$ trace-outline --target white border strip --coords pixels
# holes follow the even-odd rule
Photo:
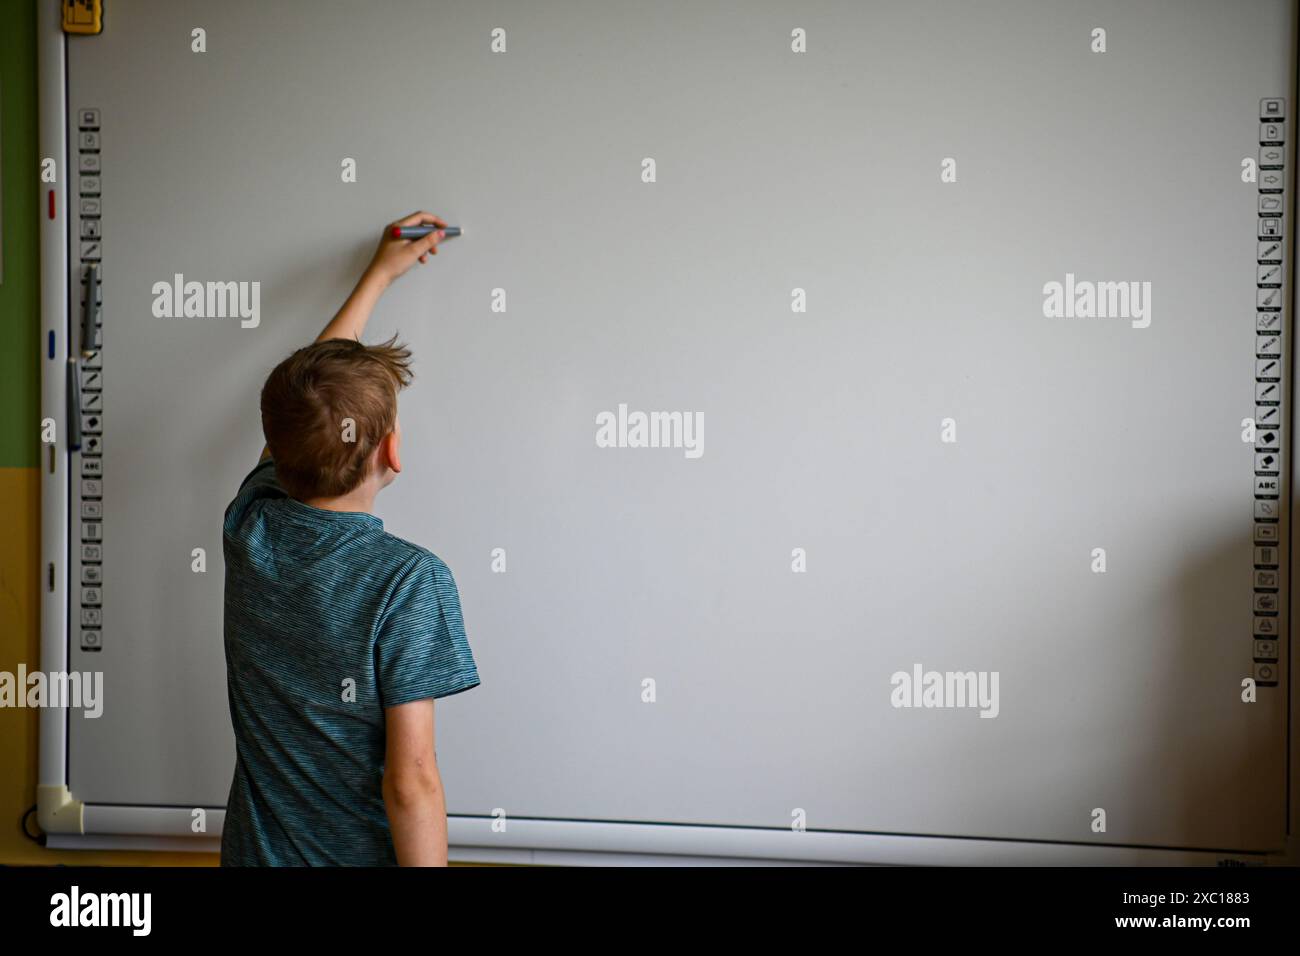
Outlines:
[[[58,3],[37,1],[39,157],[55,159],[58,182],[42,187],[40,207],[40,307],[41,417],[55,420],[54,473],[50,469],[51,446],[42,445],[39,465],[41,496],[41,560],[38,577],[41,595],[40,666],[45,671],[67,671],[69,519],[69,457],[66,439],[66,384],[68,348],[67,182],[76,173],[67,165],[65,60],[66,53]],[[45,708],[40,713],[38,786],[66,786],[66,708]],[[56,216],[51,220],[48,214],[48,189],[54,189]],[[52,332],[55,338],[55,356],[50,359],[48,343]]]
[[[47,842],[47,848],[65,850],[203,853],[220,853],[220,838],[188,839],[168,837],[126,837],[91,835],[49,835]]]
[[[1267,854],[1157,849],[1134,847],[875,834],[801,832],[780,830],[564,821],[508,820],[506,833],[493,833],[490,818],[449,817],[449,842],[454,845],[453,859],[493,861],[474,852],[482,848],[492,855],[521,849],[534,851],[532,862],[547,862],[569,855],[585,857],[602,865],[642,863],[648,859],[681,858],[669,862],[692,862],[702,858],[746,864],[767,863],[825,863],[859,865],[1071,866],[1076,865],[1125,866],[1215,865],[1223,859],[1262,864],[1271,861]]]
[[[507,820],[505,833],[492,832],[492,818],[451,816],[449,820],[449,859],[458,862],[559,865],[750,865],[1187,866],[1213,866],[1226,859],[1245,864],[1280,863],[1278,856],[1261,853],[1214,852],[1133,847],[878,834],[800,832],[768,829],[537,820]],[[201,852],[219,851],[219,834],[225,815],[223,810],[207,809],[208,834],[194,834],[192,810],[186,808],[98,806],[85,806],[85,834],[51,834],[49,846],[76,849],[163,850]]]

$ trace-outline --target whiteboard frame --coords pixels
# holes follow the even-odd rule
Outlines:
[[[1288,673],[1288,822],[1284,849],[1270,853],[968,838],[944,836],[812,831],[578,820],[509,819],[503,832],[494,832],[492,817],[449,816],[449,854],[452,861],[566,865],[716,865],[765,863],[779,865],[1133,865],[1300,864],[1300,704],[1293,691],[1294,625],[1291,621],[1280,664]],[[68,163],[67,47],[57,0],[33,0],[37,6],[39,148],[41,157],[61,157],[62,174],[52,188],[56,208],[50,217],[42,183],[40,240],[41,418],[55,420],[57,442],[41,449],[40,667],[47,672],[67,670],[71,629],[69,565],[73,546],[65,380],[71,326],[69,276]],[[68,710],[45,707],[39,724],[38,817],[51,849],[219,852],[219,836],[192,834],[191,811],[187,808],[82,804],[68,789]],[[1290,449],[1297,446],[1293,393],[1300,350],[1293,348],[1284,406],[1291,416]],[[1300,275],[1300,260],[1293,240],[1290,260],[1293,278],[1288,314],[1294,335],[1295,276]],[[1300,561],[1290,563],[1289,592],[1300,593]],[[219,834],[225,807],[207,808],[209,825]],[[1294,76],[1289,97],[1294,128],[1300,128]],[[1293,475],[1288,471],[1287,485],[1292,514],[1299,500]],[[1295,224],[1295,180],[1285,215]],[[1299,37],[1292,37],[1292,62],[1300,61]]]

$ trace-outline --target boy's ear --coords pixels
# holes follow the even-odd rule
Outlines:
[[[395,473],[400,473],[402,469],[400,459],[400,443],[396,431],[387,434],[381,442],[378,450],[381,456],[381,463]]]

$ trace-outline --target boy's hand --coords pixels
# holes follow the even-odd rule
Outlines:
[[[429,254],[436,254],[436,246],[444,236],[445,221],[429,213],[421,211],[389,224],[385,229],[375,253],[365,272],[339,311],[320,334],[315,341],[337,338],[359,339],[377,302],[389,284],[404,273],[416,262],[425,262]],[[417,239],[397,239],[392,236],[393,226],[430,225],[440,227],[425,237]]]
[[[370,275],[387,285],[403,274],[418,261],[422,264],[427,261],[428,255],[437,255],[437,245],[445,235],[441,228],[425,237],[417,239],[399,239],[392,236],[394,226],[432,225],[445,228],[447,223],[437,216],[421,211],[386,225],[377,249],[366,271]]]

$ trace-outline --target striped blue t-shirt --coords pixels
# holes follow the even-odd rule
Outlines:
[[[479,679],[464,629],[456,584],[448,567],[432,552],[385,532],[381,519],[367,513],[320,510],[287,496],[269,457],[252,471],[225,512],[223,541],[226,573],[224,627],[229,703],[238,752],[222,837],[222,865],[393,865],[396,860],[381,790],[385,756],[385,708],[424,698],[440,698],[478,686]]]

